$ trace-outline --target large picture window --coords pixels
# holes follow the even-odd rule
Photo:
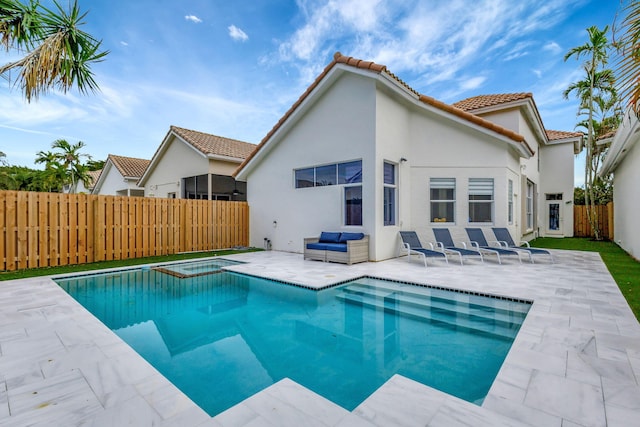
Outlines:
[[[469,223],[493,223],[494,186],[494,182],[493,178],[469,178]]]
[[[455,223],[455,190],[456,182],[455,178],[430,178],[430,217],[431,222],[436,222]]]
[[[384,194],[383,202],[384,204],[383,214],[385,226],[396,224],[396,168],[394,164],[386,162],[384,164],[383,184]]]
[[[294,174],[295,188],[302,188],[328,186],[339,184],[353,184],[362,182],[362,160],[347,162],[335,164],[325,165],[301,169],[295,169]]]

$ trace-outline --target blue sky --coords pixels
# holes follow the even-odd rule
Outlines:
[[[582,77],[577,60],[562,61],[569,48],[586,43],[586,27],[612,25],[619,7],[617,0],[453,0],[449,1],[365,0],[237,0],[233,1],[185,0],[180,2],[159,0],[78,0],[82,11],[88,11],[85,29],[98,38],[111,53],[93,69],[102,92],[84,97],[74,91],[62,95],[53,91],[28,105],[17,88],[12,89],[6,80],[0,80],[0,147],[10,164],[34,167],[36,152],[50,149],[51,142],[62,137],[73,143],[81,140],[87,144],[85,152],[97,160],[113,154],[151,159],[171,124],[257,144],[330,61],[335,52],[381,63],[419,92],[450,103],[479,94],[522,92],[532,92],[547,129],[574,131],[577,101],[562,99],[562,91],[572,82]],[[583,163],[576,161],[576,184],[581,184]],[[0,52],[0,64],[15,58],[17,54]]]

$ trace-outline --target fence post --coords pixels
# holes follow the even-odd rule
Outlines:
[[[614,236],[614,206],[613,202],[609,202],[607,205],[608,223],[608,228],[609,238],[611,241],[615,241]]]

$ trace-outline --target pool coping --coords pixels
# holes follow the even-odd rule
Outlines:
[[[480,292],[533,300],[532,307],[483,405],[478,407],[396,375],[351,413],[290,381],[281,381],[212,419],[47,277],[4,282],[0,287],[0,338],[0,420],[16,424],[64,418],[70,425],[89,422],[101,425],[118,425],[127,421],[152,421],[161,425],[243,425],[263,422],[278,425],[295,425],[295,420],[317,425],[449,425],[443,421],[456,421],[456,425],[586,425],[625,425],[640,416],[640,327],[598,254],[569,251],[554,251],[556,264],[510,265],[425,266],[400,259],[347,266],[302,260],[302,255],[272,252],[230,255],[219,258],[250,261],[245,264],[226,269],[294,283],[306,274],[312,279],[317,275],[340,277],[364,276]],[[494,284],[480,283],[490,277]],[[521,279],[521,284],[512,283],[514,278]],[[322,286],[321,279],[311,286]],[[325,284],[334,277],[324,277]]]

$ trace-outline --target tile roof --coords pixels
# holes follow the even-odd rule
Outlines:
[[[256,148],[257,145],[241,141],[187,129],[171,125],[170,129],[177,135],[206,155],[216,155],[242,159],[247,158]]]
[[[344,64],[356,68],[373,71],[379,74],[383,73],[390,77],[409,91],[417,96],[421,102],[432,106],[447,112],[475,124],[486,128],[498,133],[524,145],[529,152],[533,153],[532,149],[525,141],[523,136],[511,130],[498,125],[455,106],[447,104],[422,94],[413,89],[406,83],[389,71],[385,65],[375,63],[370,61],[366,61],[343,55],[339,52],[335,52],[333,61],[328,64],[307,89],[274,126],[262,140],[255,149],[235,171],[234,176],[254,157],[267,142],[287,120],[332,69],[338,64]]]
[[[115,155],[109,154],[108,157],[123,177],[131,177],[140,178],[144,173],[146,169],[150,162],[150,160]]]
[[[604,134],[597,138],[598,141],[603,140],[609,139],[615,137],[617,130],[613,130]]]
[[[559,140],[568,138],[583,137],[584,135],[583,133],[579,132],[572,132],[552,130],[546,130],[547,137],[549,141]]]
[[[451,105],[457,108],[467,111],[471,111],[484,108],[507,103],[533,97],[532,93],[512,93],[508,94],[494,94],[474,96],[457,102]]]
[[[90,185],[88,189],[92,189],[95,185],[102,171],[102,169],[98,170],[90,171],[88,171],[88,174],[90,178]]]

